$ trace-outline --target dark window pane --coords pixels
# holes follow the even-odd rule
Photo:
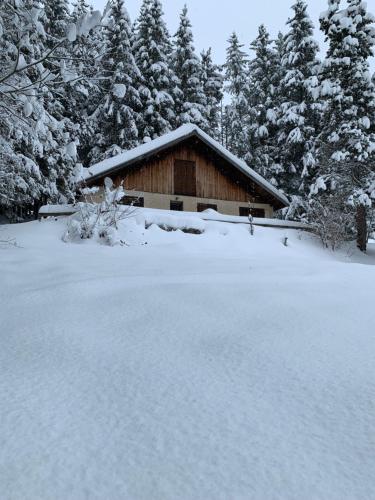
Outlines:
[[[212,204],[198,203],[197,207],[197,211],[200,212],[202,212],[208,209],[212,209],[216,211],[217,211],[217,206],[216,204]]]
[[[183,211],[183,202],[181,201],[170,201],[170,210],[177,211]]]
[[[239,215],[248,217],[250,213],[255,218],[265,218],[265,210],[260,208],[254,208],[244,207],[240,207],[239,210]]]
[[[144,207],[144,198],[142,197],[124,196],[126,197],[123,197],[120,203],[124,205],[131,205],[137,207]]]

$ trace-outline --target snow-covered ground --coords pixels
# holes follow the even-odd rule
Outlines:
[[[0,248],[0,496],[1,500],[160,499],[226,500],[231,499],[372,499],[375,495],[375,253],[371,247],[368,256],[333,254],[322,250],[309,234],[292,230],[257,228],[252,238],[245,225],[206,222],[203,235],[166,232],[154,225],[147,230],[134,219],[128,221],[123,237],[131,246],[108,247],[94,243],[72,244],[62,243],[65,219],[2,227],[1,236],[16,236],[18,247]],[[287,248],[282,244],[285,236],[289,237]]]

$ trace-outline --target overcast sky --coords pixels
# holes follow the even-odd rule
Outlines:
[[[185,3],[187,4],[195,38],[195,46],[199,51],[211,46],[213,50],[215,61],[221,64],[225,59],[225,52],[229,36],[232,31],[236,31],[240,39],[247,49],[251,41],[256,37],[258,27],[262,22],[266,25],[272,36],[276,36],[278,31],[285,31],[285,23],[291,12],[290,7],[294,0],[163,0],[165,19],[171,34],[175,34],[178,24],[180,11]],[[309,14],[317,28],[319,14],[327,8],[328,0],[308,0],[309,8]],[[124,0],[132,20],[138,16],[141,0]],[[92,0],[95,7],[102,10],[107,0]],[[368,10],[375,15],[375,0],[367,0]],[[323,38],[321,32],[316,28],[316,37],[323,48]],[[372,66],[375,71],[375,61]]]

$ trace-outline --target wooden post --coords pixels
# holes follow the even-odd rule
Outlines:
[[[34,199],[33,210],[33,214],[34,220],[38,220],[39,214],[39,210],[41,205],[39,201],[39,200]]]
[[[366,211],[366,207],[363,205],[358,205],[357,208],[356,220],[357,224],[357,246],[362,252],[366,252],[367,246],[367,228]]]

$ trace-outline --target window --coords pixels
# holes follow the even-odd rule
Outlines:
[[[177,211],[183,211],[183,202],[181,201],[172,201],[171,199],[170,204],[170,210]]]
[[[176,159],[174,162],[174,194],[179,195],[196,196],[196,165],[194,161],[178,160]]]
[[[124,205],[131,205],[135,207],[144,207],[144,198],[142,197],[124,196],[121,200],[121,202],[120,203]]]
[[[197,207],[197,211],[200,212],[202,212],[208,209],[212,209],[216,211],[217,211],[217,206],[216,204],[212,204],[198,203]]]
[[[239,210],[239,215],[248,217],[250,213],[255,218],[265,218],[265,210],[263,209],[258,208],[240,207]]]

